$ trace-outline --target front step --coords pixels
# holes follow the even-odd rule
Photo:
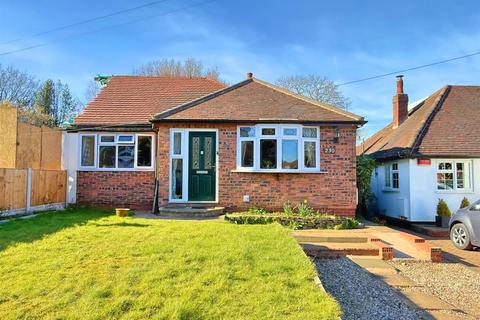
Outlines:
[[[293,236],[299,243],[368,243],[368,237],[358,237],[338,236],[326,236],[310,235],[306,235],[306,233],[301,234],[296,232]]]
[[[204,218],[217,217],[223,214],[225,207],[212,207],[196,205],[188,206],[176,206],[171,205],[159,207],[159,214],[162,216],[174,217],[185,218]]]
[[[348,255],[363,256],[379,256],[380,252],[379,248],[368,243],[357,243],[353,245],[349,245],[347,246],[341,243],[329,242],[316,242],[314,243],[300,243],[305,253],[309,256],[317,258],[335,258],[344,256]]]

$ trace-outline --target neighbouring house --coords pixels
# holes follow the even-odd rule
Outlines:
[[[480,109],[480,86],[447,85],[426,98],[409,105],[408,95],[404,93],[402,76],[397,76],[397,93],[393,98],[393,122],[376,133],[357,147],[357,154],[364,154],[375,158],[378,164],[372,177],[372,190],[377,200],[377,209],[380,214],[389,217],[417,222],[435,222],[437,202],[443,198],[453,212],[458,209],[463,198],[467,197],[470,201],[476,201],[480,196],[480,127],[477,120]]]
[[[113,76],[97,96],[76,119],[74,125],[68,129],[68,147],[65,151],[70,160],[69,172],[77,187],[76,192],[70,198],[72,202],[105,206],[126,206],[134,208],[148,209],[155,205],[163,206],[200,204],[225,207],[229,211],[246,209],[254,205],[273,210],[281,209],[285,202],[297,203],[307,200],[313,208],[346,216],[354,216],[356,205],[356,156],[355,151],[356,129],[364,123],[363,118],[344,110],[303,97],[258,79],[248,72],[246,80],[228,87],[207,78],[146,77],[134,76]]]

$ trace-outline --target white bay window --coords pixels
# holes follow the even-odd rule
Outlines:
[[[130,133],[126,134],[106,133],[99,134],[91,133],[82,133],[80,136],[80,152],[79,169],[100,170],[124,171],[131,170],[153,170],[154,149],[153,134],[138,134]]]
[[[255,126],[242,126],[238,128],[237,149],[237,170],[241,171],[276,172],[305,172],[320,171],[320,146],[319,127],[306,127],[299,125],[257,125]]]

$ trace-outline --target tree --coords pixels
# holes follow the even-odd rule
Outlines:
[[[173,59],[163,59],[155,60],[145,63],[139,68],[134,70],[133,73],[137,75],[150,76],[162,76],[183,77],[187,77],[191,78],[196,77],[205,77],[225,83],[224,81],[220,79],[220,74],[217,67],[205,68],[201,62],[193,58],[189,58],[182,61],[184,62]]]
[[[32,107],[36,98],[39,86],[39,83],[34,76],[33,76],[14,68],[12,65],[5,68],[0,64],[0,101],[8,101],[14,105],[21,106]]]
[[[94,80],[90,80],[87,85],[87,87],[85,93],[85,104],[93,100],[98,94],[101,88],[101,86],[98,82]]]
[[[312,99],[332,105],[336,106],[343,109],[348,109],[350,104],[350,100],[342,94],[337,85],[333,81],[321,76],[311,74],[309,75],[301,75],[285,76],[278,79],[275,83],[280,86],[285,88],[297,94],[303,95]]]
[[[35,103],[35,107],[36,111],[55,117],[56,106],[55,105],[56,101],[55,92],[55,87],[54,82],[50,79],[45,81],[37,95]]]
[[[62,88],[61,95],[61,107],[58,114],[57,119],[58,122],[57,125],[61,124],[65,121],[70,121],[80,110],[80,103],[75,99],[73,97],[71,93],[67,84],[64,84]]]

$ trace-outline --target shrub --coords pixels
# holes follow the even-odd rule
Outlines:
[[[350,218],[346,218],[346,219],[342,221],[342,223],[335,226],[334,227],[335,230],[352,229],[360,228],[359,227],[360,223],[356,219]]]
[[[443,199],[439,199],[439,201],[437,207],[437,215],[441,217],[449,217],[451,216],[451,212],[447,204]]]
[[[283,211],[285,215],[293,215],[295,214],[293,205],[288,201],[287,202],[283,204]]]
[[[316,213],[308,204],[307,200],[304,200],[304,201],[296,206],[296,208],[298,215],[303,216],[303,217],[315,215]]]
[[[248,213],[255,215],[263,215],[268,214],[268,211],[258,206],[255,205],[248,209]]]
[[[460,208],[464,208],[470,206],[470,200],[469,202],[468,198],[464,197],[461,202]]]

